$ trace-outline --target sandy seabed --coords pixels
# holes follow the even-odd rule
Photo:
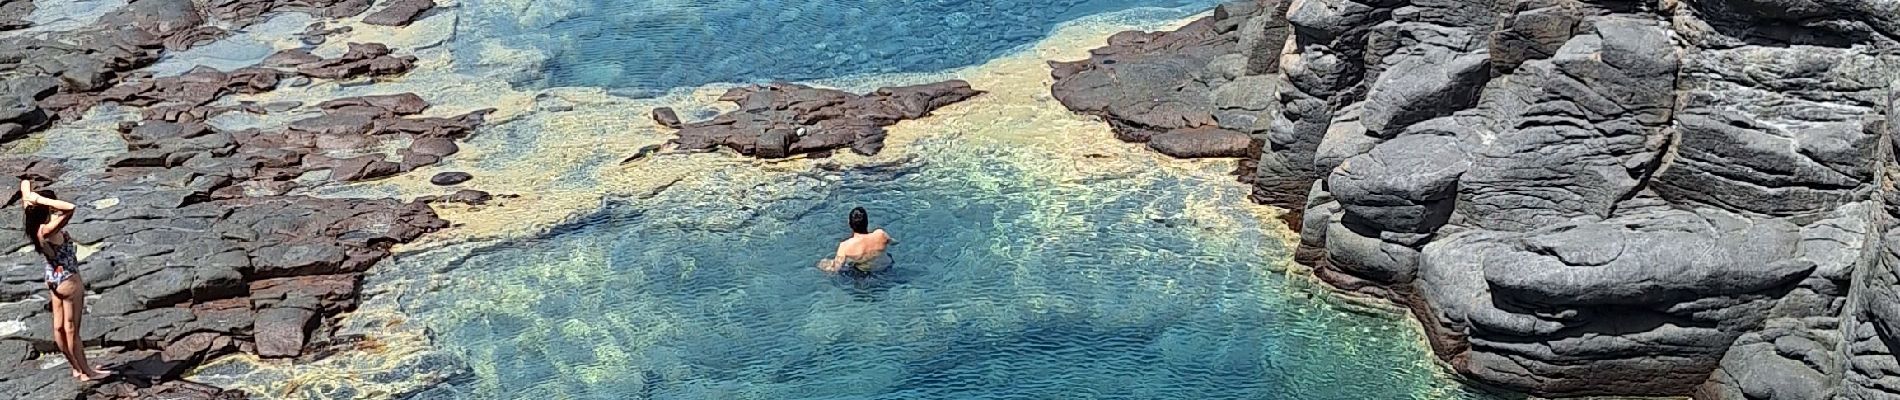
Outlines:
[[[625,164],[620,161],[643,147],[665,143],[673,134],[647,118],[652,107],[673,107],[689,120],[731,108],[715,100],[730,84],[677,90],[656,98],[626,98],[598,88],[515,89],[508,79],[539,71],[547,56],[497,40],[462,36],[481,29],[461,14],[471,11],[466,3],[437,0],[444,10],[404,29],[349,23],[354,31],[331,39],[314,52],[325,56],[340,53],[347,41],[381,42],[419,57],[416,70],[398,78],[374,82],[325,83],[227,99],[223,101],[314,102],[345,96],[415,92],[434,105],[426,116],[447,116],[482,108],[496,108],[487,125],[443,163],[386,180],[326,190],[325,196],[412,198],[454,191],[427,183],[437,172],[466,171],[477,178],[458,187],[504,196],[484,206],[438,205],[437,212],[455,225],[402,248],[398,260],[385,264],[369,282],[361,309],[345,318],[339,334],[366,337],[356,348],[313,362],[295,364],[238,355],[211,362],[197,370],[193,379],[248,391],[263,398],[386,397],[415,392],[446,377],[441,371],[417,366],[440,361],[426,334],[426,319],[456,317],[405,315],[400,309],[416,293],[438,286],[430,272],[482,245],[544,235],[551,228],[597,212],[610,201],[657,209],[719,203],[765,203],[798,194],[773,185],[816,170],[925,162],[954,169],[957,163],[1011,162],[1024,173],[1008,178],[1069,188],[1065,197],[1040,197],[1032,200],[1047,218],[1032,218],[1039,230],[1060,231],[1090,224],[1069,218],[1063,209],[1090,206],[1088,193],[1112,194],[1131,185],[1090,185],[1102,181],[1145,182],[1172,179],[1208,186],[1187,195],[1180,210],[1147,210],[1202,221],[1207,241],[1237,240],[1230,233],[1245,227],[1266,227],[1290,250],[1296,237],[1274,218],[1280,211],[1246,201],[1247,186],[1232,180],[1233,161],[1168,159],[1137,145],[1116,141],[1105,122],[1069,111],[1049,95],[1049,60],[1077,60],[1119,31],[1170,29],[1188,19],[1155,20],[1134,12],[1103,14],[1064,24],[1043,40],[982,64],[943,72],[857,76],[806,83],[862,93],[878,87],[963,79],[987,94],[940,109],[928,117],[893,125],[883,153],[870,157],[843,152],[831,158],[765,161],[729,154],[664,154]],[[232,39],[280,49],[299,45],[287,32],[256,29]],[[275,125],[306,116],[295,112],[268,116],[235,115],[212,121],[223,126]],[[505,294],[477,308],[530,303],[546,291],[525,287],[499,291]],[[517,3],[523,21],[559,19],[557,4]],[[601,274],[600,261],[580,257],[547,273]],[[448,47],[451,40],[479,40],[480,59],[464,60]],[[1297,291],[1320,307],[1350,308],[1313,289]],[[1300,273],[1283,254],[1260,273]],[[747,215],[724,219],[696,215],[695,224],[745,224]],[[974,176],[966,184],[980,191],[1005,185]],[[493,366],[469,365],[478,381],[497,373]],[[1431,358],[1419,341],[1411,351],[1426,366]],[[588,374],[616,365],[577,366],[573,373]],[[1007,153],[962,151],[958,148],[1006,149]],[[623,353],[631,350],[605,345],[601,351]],[[607,329],[569,326],[548,329]],[[1422,392],[1421,398],[1446,397]]]

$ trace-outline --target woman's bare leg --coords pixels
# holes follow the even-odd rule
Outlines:
[[[84,352],[85,348],[84,342],[80,337],[84,308],[84,299],[85,293],[83,280],[76,274],[60,285],[60,289],[68,293],[67,309],[67,329],[68,338],[72,351],[72,358],[76,360],[76,369],[86,376],[81,380],[99,379],[105,377],[107,373],[99,370],[90,365]]]
[[[67,316],[67,302],[64,296],[60,294],[56,285],[51,297],[52,321],[52,337],[57,349],[67,361],[70,369],[75,378],[80,377],[82,373],[78,366],[77,362],[73,357],[66,326],[69,320]]]

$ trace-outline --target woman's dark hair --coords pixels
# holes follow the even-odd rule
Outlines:
[[[855,207],[849,214],[849,224],[854,232],[860,234],[866,234],[870,233],[868,227],[868,218],[867,211],[861,207]]]
[[[38,253],[47,259],[49,263],[55,262],[50,254],[44,249],[43,242],[38,234],[39,227],[51,220],[52,208],[41,205],[25,206],[22,231]],[[36,190],[36,194],[49,199],[58,199],[57,195],[51,190]]]

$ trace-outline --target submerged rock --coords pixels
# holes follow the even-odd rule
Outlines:
[[[468,205],[484,205],[495,197],[487,192],[476,190],[462,189],[448,195],[440,196],[425,196],[417,200],[426,203],[456,203]]]
[[[473,179],[472,175],[465,172],[443,172],[435,175],[431,178],[430,182],[435,185],[442,186],[451,186],[463,183]]]

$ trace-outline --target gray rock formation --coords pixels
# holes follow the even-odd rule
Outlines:
[[[0,31],[16,30],[31,26],[31,23],[24,19],[35,10],[36,6],[32,0],[0,0]]]
[[[1465,377],[1493,386],[1542,396],[1689,395],[1706,399],[1900,399],[1900,366],[1892,347],[1900,335],[1900,193],[1894,181],[1900,94],[1900,3],[1878,0],[1808,1],[1412,0],[1269,0],[1229,3],[1213,16],[1175,32],[1118,34],[1084,69],[1057,63],[1055,93],[1076,111],[1105,116],[1119,130],[1153,132],[1216,125],[1264,138],[1253,178],[1257,199],[1299,211],[1294,228],[1302,234],[1296,259],[1342,290],[1389,298],[1415,310],[1439,356]],[[1225,125],[1226,105],[1264,102],[1262,124],[1242,129]],[[1150,86],[1187,88],[1164,104],[1073,93],[1147,93]],[[1273,82],[1248,93],[1196,88],[1243,81]],[[1085,77],[1086,71],[1121,68],[1120,82]],[[1156,45],[1175,56],[1135,58]]]
[[[82,206],[68,232],[79,242],[98,248],[80,266],[92,297],[82,340],[106,354],[93,361],[118,371],[113,379],[82,384],[69,377],[53,352],[43,284],[37,268],[10,268],[0,274],[0,317],[28,324],[0,335],[0,398],[177,399],[246,399],[246,394],[180,380],[185,371],[215,357],[242,352],[275,358],[308,357],[327,343],[348,343],[334,328],[337,315],[355,308],[362,272],[390,254],[389,248],[446,226],[423,201],[403,202],[391,199],[323,199],[309,195],[318,186],[386,177],[440,162],[485,119],[486,109],[445,119],[416,117],[430,105],[409,93],[333,99],[311,106],[314,115],[282,126],[224,132],[203,122],[226,112],[276,113],[303,107],[300,103],[257,104],[223,101],[226,96],[274,91],[285,79],[354,79],[405,73],[414,60],[379,44],[351,44],[347,53],[329,60],[298,51],[276,55],[265,65],[223,71],[202,67],[177,76],[158,78],[136,71],[170,50],[183,49],[223,35],[222,27],[239,28],[274,12],[299,11],[322,17],[355,16],[369,7],[365,0],[135,0],[80,31],[0,37],[0,124],[0,143],[9,145],[61,121],[80,118],[95,104],[112,103],[138,111],[139,119],[118,125],[124,149],[92,160],[70,160],[18,154],[0,155],[0,169],[47,178],[42,184]],[[25,247],[16,213],[1,213],[0,246]],[[14,252],[0,258],[6,265],[27,266],[43,263],[34,254]],[[27,3],[0,1],[0,19]],[[487,196],[461,195],[451,201],[479,202]],[[406,144],[390,158],[383,143]]]

